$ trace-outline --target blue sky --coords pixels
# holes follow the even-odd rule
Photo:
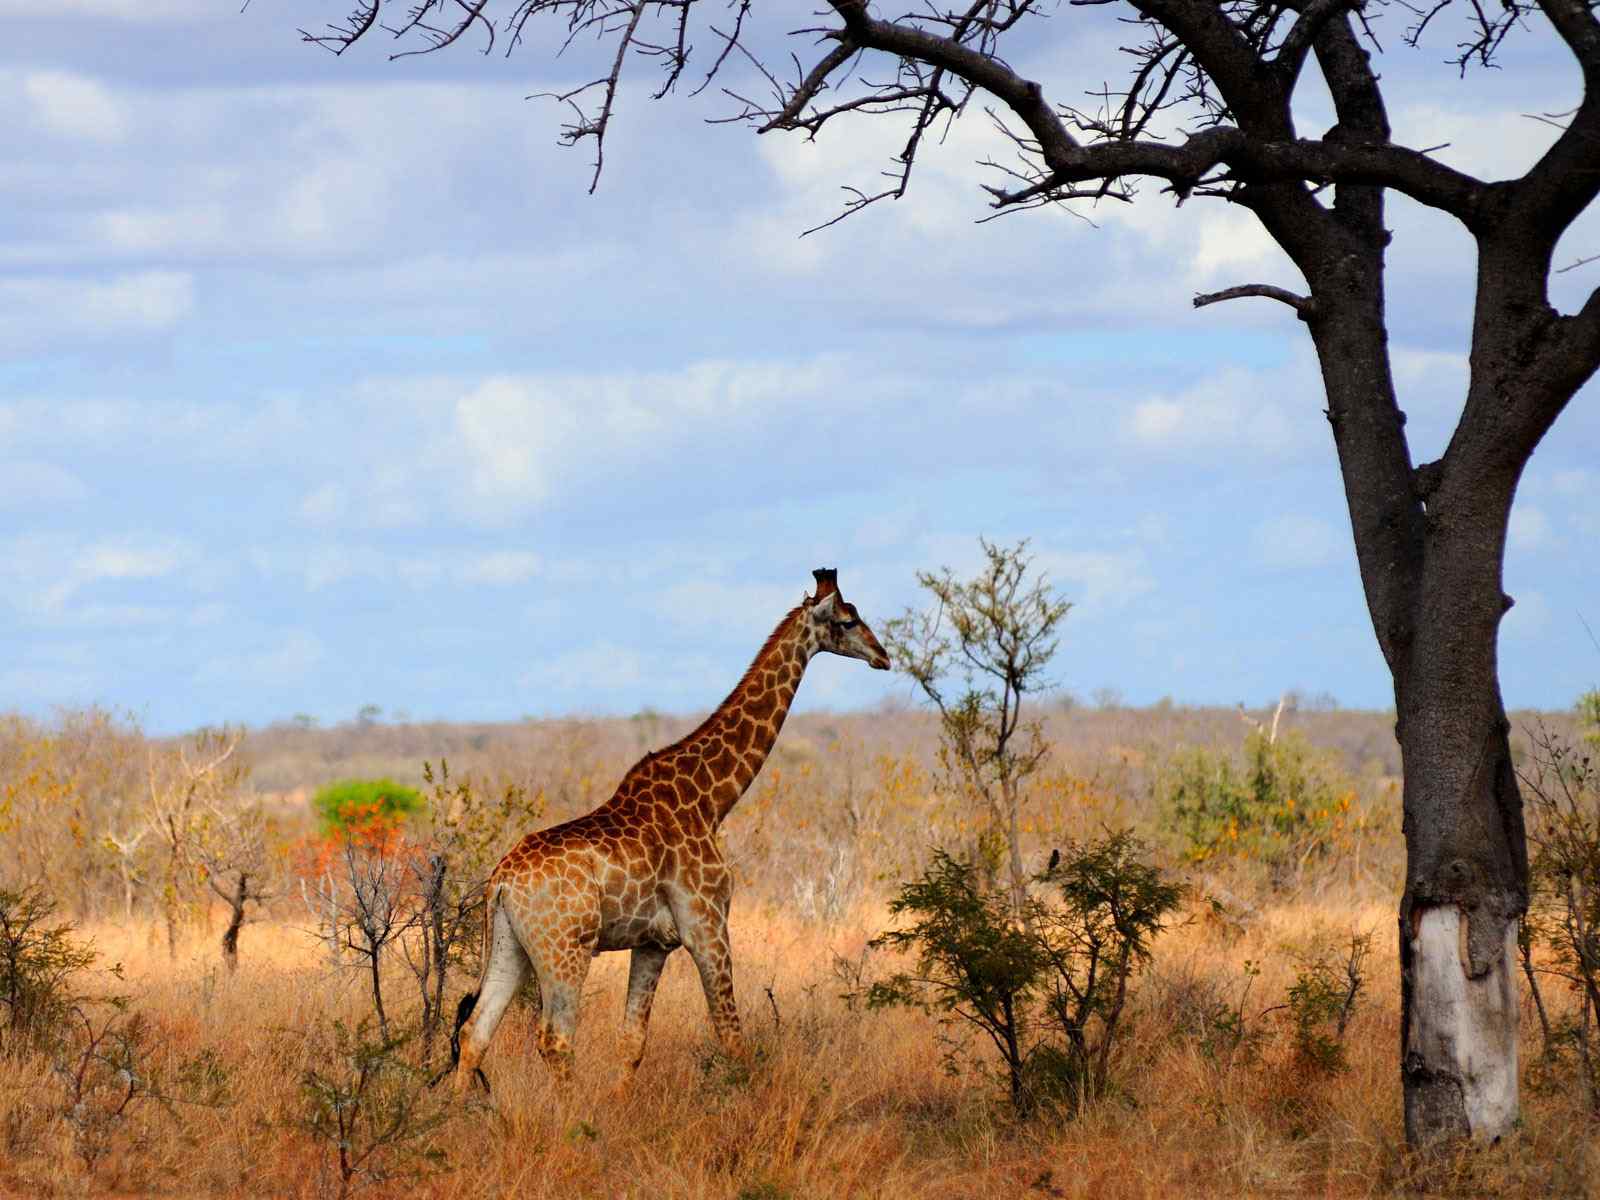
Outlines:
[[[817,143],[704,123],[728,106],[713,94],[648,103],[649,66],[621,94],[599,192],[588,196],[588,152],[556,146],[557,110],[523,97],[590,74],[583,49],[553,61],[548,31],[509,60],[463,52],[387,63],[378,44],[340,61],[300,44],[295,27],[344,14],[329,4],[136,0],[1,1],[0,94],[10,119],[0,204],[0,710],[99,702],[132,711],[157,731],[302,713],[339,721],[369,702],[422,719],[701,709],[716,702],[819,564],[838,566],[844,592],[878,623],[916,600],[915,570],[975,561],[977,536],[1031,539],[1041,565],[1073,603],[1055,675],[1081,695],[1112,686],[1130,701],[1266,702],[1287,687],[1383,707],[1392,693],[1365,614],[1310,345],[1288,311],[1261,301],[1191,310],[1192,294],[1241,282],[1301,282],[1244,214],[1146,193],[1138,205],[1021,215],[984,224],[981,158],[1003,152],[978,115],[927,157],[911,195],[802,240],[799,232],[836,212],[842,183],[871,184],[902,131],[871,120],[829,127]],[[1513,523],[1501,676],[1511,705],[1564,706],[1600,675],[1580,614],[1600,630],[1600,409],[1592,387],[1575,400],[1529,466]],[[1504,70],[1457,80],[1438,46],[1381,60],[1397,133],[1488,176],[1518,175],[1554,133],[1523,114],[1571,108],[1578,76],[1537,30],[1514,45]],[[1417,459],[1437,457],[1460,405],[1471,286],[1471,243],[1448,222],[1395,198],[1390,304],[1396,368]],[[1100,10],[1064,10],[1018,65],[1068,98],[1117,69]],[[850,708],[909,693],[903,681],[831,659],[814,665],[801,704]],[[1558,277],[1557,300],[1570,310],[1600,279],[1600,264]],[[1600,223],[1589,213],[1563,245],[1561,262],[1600,251]],[[1324,128],[1327,103],[1309,96],[1301,127]]]

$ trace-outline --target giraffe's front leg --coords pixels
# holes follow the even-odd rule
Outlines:
[[[672,905],[682,942],[694,961],[703,986],[714,1031],[725,1052],[736,1058],[746,1058],[734,993],[731,949],[727,923],[728,888],[720,888],[711,896],[689,895]]]

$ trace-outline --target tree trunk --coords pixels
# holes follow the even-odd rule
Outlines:
[[[1509,728],[1498,685],[1496,642],[1500,620],[1509,604],[1501,590],[1501,563],[1516,475],[1455,466],[1430,499],[1424,560],[1409,651],[1396,672],[1398,735],[1404,763],[1404,826],[1409,860],[1398,925],[1402,976],[1402,1067],[1408,1140],[1415,1146],[1468,1138],[1493,1140],[1507,1133],[1517,1119],[1518,1000],[1515,982],[1519,923],[1528,903],[1528,868],[1521,801],[1510,753]]]
[[[1020,799],[1018,786],[1015,781],[1007,780],[1003,787],[1007,808],[1008,863],[1011,886],[1012,911],[1026,924],[1031,924],[1027,910],[1027,885],[1020,844]]]
[[[177,957],[176,947],[178,916],[176,898],[169,893],[163,900],[163,916],[169,960],[175,961]],[[169,883],[169,889],[175,885]]]
[[[387,1018],[382,998],[381,981],[380,946],[369,945],[369,962],[371,987],[375,1011],[379,1021],[380,1035],[385,1041],[389,1040]]]
[[[1463,415],[1443,460],[1414,468],[1390,374],[1383,300],[1380,206],[1365,221],[1345,223],[1358,237],[1308,265],[1318,308],[1306,319],[1318,350],[1368,609],[1396,690],[1397,736],[1402,753],[1407,877],[1398,918],[1402,978],[1402,1077],[1408,1142],[1414,1147],[1503,1136],[1517,1120],[1517,936],[1529,889],[1521,807],[1498,680],[1498,627],[1509,603],[1502,590],[1502,565],[1512,500],[1523,467],[1559,406],[1537,398],[1526,366],[1543,333],[1546,313],[1498,250],[1481,249],[1469,388]]]
[[[230,908],[230,919],[221,939],[222,956],[229,972],[236,972],[238,956],[238,938],[244,919],[247,896],[247,874],[240,872],[234,894],[227,898]]]

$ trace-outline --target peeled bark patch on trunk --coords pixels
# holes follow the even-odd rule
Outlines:
[[[1479,1140],[1496,1140],[1509,1131],[1517,1118],[1517,996],[1513,971],[1516,960],[1518,922],[1506,921],[1499,954],[1479,966],[1487,968],[1474,977],[1465,915],[1454,904],[1432,905],[1413,915],[1409,949],[1413,974],[1410,1015],[1404,1069],[1412,1085],[1406,1089],[1406,1126],[1413,1146],[1466,1135]]]

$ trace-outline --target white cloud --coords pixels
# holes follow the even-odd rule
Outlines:
[[[299,515],[307,521],[320,524],[331,523],[343,516],[347,506],[345,490],[339,484],[327,483],[314,489],[303,497],[298,507]]]
[[[494,585],[510,585],[525,582],[539,572],[541,564],[540,556],[532,552],[507,550],[481,554],[468,558],[460,573],[460,577],[467,582]]]
[[[1257,525],[1251,538],[1258,561],[1269,568],[1290,570],[1319,568],[1338,562],[1345,545],[1345,537],[1323,518],[1301,514],[1282,514],[1264,520]]]
[[[219,8],[208,0],[54,0],[43,10],[35,0],[0,0],[0,17],[38,21],[42,18],[58,21],[69,21],[110,19],[132,23],[154,23],[214,16]]]
[[[1510,515],[1508,535],[1509,547],[1521,551],[1534,552],[1552,547],[1558,543],[1549,519],[1543,510],[1524,501],[1515,505]]]
[[[681,631],[722,641],[729,635],[753,641],[767,635],[788,611],[801,601],[804,590],[792,585],[729,582],[711,579],[687,579],[667,586],[657,593],[655,607],[660,614]]]
[[[1193,227],[1198,234],[1188,270],[1196,283],[1218,280],[1224,275],[1252,276],[1282,268],[1279,277],[1284,285],[1294,288],[1299,285],[1300,275],[1291,267],[1287,266],[1284,254],[1253,216],[1233,208],[1212,207],[1202,209],[1195,218]]]
[[[216,657],[200,665],[193,674],[194,683],[219,684],[241,691],[252,688],[288,686],[304,682],[327,658],[321,642],[314,634],[304,630],[292,630],[281,635],[272,643],[234,655]]]
[[[1089,616],[1123,607],[1154,588],[1142,550],[1101,551],[1040,550],[1035,556],[1034,567],[1048,574],[1055,589],[1071,601],[1080,615]]]
[[[24,535],[0,544],[0,595],[33,619],[55,624],[76,622],[88,606],[72,604],[80,594],[100,583],[142,582],[163,579],[196,567],[196,549],[185,540],[134,535],[102,538],[87,542],[51,535]]]
[[[568,696],[597,693],[639,692],[647,678],[659,678],[653,665],[647,666],[644,657],[633,648],[602,640],[535,663],[519,676],[518,685],[538,692],[534,699],[541,701],[553,711],[568,711],[572,706]]]
[[[1501,627],[1504,636],[1515,639],[1529,639],[1537,637],[1549,629],[1551,617],[1551,606],[1542,591],[1527,589],[1514,594],[1514,605],[1504,616]]]
[[[1600,499],[1600,472],[1582,468],[1573,468],[1556,471],[1551,477],[1551,487],[1560,496],[1567,499]]]
[[[452,586],[460,583],[501,586],[524,582],[542,571],[542,560],[536,553],[513,550],[478,552],[441,548],[394,552],[375,546],[336,542],[278,547],[255,547],[245,552],[245,560],[260,576],[295,580],[308,591],[315,592],[357,579],[399,585],[416,590]]]
[[[190,313],[194,301],[192,276],[184,271],[148,270],[94,279],[43,276],[17,277],[0,280],[0,347],[20,348],[81,338],[159,332],[175,326]]]
[[[680,463],[686,454],[699,457],[722,455],[753,431],[760,435],[762,422],[782,415],[795,416],[839,393],[838,404],[850,403],[842,363],[826,358],[794,363],[746,363],[715,360],[696,362],[679,370],[536,376],[495,376],[467,388],[454,403],[452,436],[472,516],[500,522],[547,503],[565,490],[603,486],[620,472],[642,463]]]
[[[1131,405],[1123,419],[1124,435],[1134,447],[1185,455],[1198,451],[1250,452],[1278,459],[1308,447],[1321,419],[1322,393],[1303,368],[1252,370],[1228,368],[1175,396],[1150,398]]]
[[[1468,377],[1469,363],[1465,353],[1440,351],[1410,346],[1396,346],[1391,349],[1391,365],[1397,387],[1403,398],[1408,388],[1423,387],[1435,391],[1447,391],[1458,396],[1464,392]]]
[[[184,562],[188,553],[175,543],[145,544],[108,542],[89,546],[79,555],[75,565],[75,573],[85,581],[144,579],[158,578],[170,574]]]
[[[863,551],[879,551],[903,545],[911,539],[926,522],[926,514],[922,509],[907,507],[867,514],[854,529],[853,540],[856,548]]]
[[[1455,105],[1449,107],[1436,103],[1403,104],[1390,109],[1396,143],[1440,147],[1431,156],[1448,165],[1488,180],[1513,179],[1522,176],[1557,137],[1558,129],[1522,114],[1538,110],[1538,102],[1531,96],[1515,111],[1488,111]],[[1581,92],[1571,96],[1575,103],[1581,96]]]
[[[22,89],[38,120],[52,132],[71,138],[104,142],[118,141],[128,132],[124,103],[101,83],[85,76],[58,71],[38,71],[26,75],[22,82]]]
[[[76,504],[88,496],[89,490],[76,475],[52,463],[35,461],[0,461],[0,509],[20,510],[39,512],[51,507]]]

